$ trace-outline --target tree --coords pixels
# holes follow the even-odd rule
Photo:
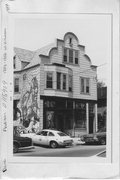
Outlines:
[[[101,88],[106,86],[106,84],[102,81],[97,80],[97,88]]]

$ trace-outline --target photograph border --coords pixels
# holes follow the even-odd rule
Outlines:
[[[114,78],[112,77],[116,74],[113,73],[113,69],[114,63],[113,64],[114,55],[113,51],[112,51],[114,47],[113,43],[114,41],[113,37],[114,31],[113,26],[113,22],[114,16],[113,18],[113,13],[102,13],[102,14],[106,15],[111,15],[111,62],[110,66],[111,70],[111,75],[110,80],[111,78],[111,83],[110,88],[111,86],[111,91],[108,93],[111,94],[111,108],[110,106],[111,114],[111,126],[110,124],[111,132],[111,139],[110,137],[111,145],[111,161],[109,162],[107,162],[104,164],[108,163],[108,165],[114,164],[115,162],[114,158],[113,137],[113,119],[112,121],[113,115],[113,110],[114,112],[113,103],[114,105],[113,95],[114,91],[113,87],[114,81],[113,83]],[[20,164],[24,161],[25,164],[30,162],[39,164],[40,163],[57,163],[56,161],[47,161],[45,162],[44,159],[45,158],[39,158],[44,161],[41,162],[42,161],[35,161],[37,162],[31,161],[26,161],[26,158],[21,157],[23,158],[21,159],[20,157],[16,158],[15,159],[14,157],[15,161],[12,159],[14,158],[9,156],[9,152],[11,151],[11,147],[8,146],[8,142],[6,145],[2,145],[7,148],[6,152],[3,153],[5,158],[2,160],[6,160],[6,158],[8,162],[7,165],[11,163],[16,163],[13,165],[20,163]],[[4,79],[3,77],[2,82],[6,81],[7,77],[9,80],[10,80],[8,84],[9,84],[7,90],[8,94],[6,95],[9,97],[9,101],[12,101],[13,86],[13,82],[11,82],[10,78],[8,78],[8,76],[4,76]],[[100,14],[101,16],[101,13],[32,13],[35,14]],[[10,12],[9,8],[8,6],[7,13],[8,11],[7,16],[11,14],[12,15],[13,13],[13,15],[17,13],[18,14],[30,14],[27,12],[28,13],[24,12],[25,13],[19,12]],[[7,122],[7,127],[4,132],[5,136],[3,139],[5,138],[6,139],[8,140],[8,138],[7,136],[9,135],[7,131],[8,126],[9,128],[8,121],[7,119],[6,124]],[[6,55],[7,53],[9,58],[10,57],[12,56],[8,54],[13,54],[13,51],[12,53],[7,50],[4,49],[2,52],[3,55],[6,51]],[[7,38],[6,37],[4,43],[7,47],[9,50],[9,43]],[[6,20],[6,24],[3,25],[6,26],[6,31],[8,27],[7,28],[8,24],[6,16],[5,15]],[[8,61],[7,57],[3,64],[3,68],[4,66],[5,61],[8,62]],[[7,112],[5,107],[5,112],[7,113],[7,117],[9,117],[8,114],[8,110]],[[5,31],[3,31],[3,34],[5,38],[5,32]],[[108,124],[108,116],[107,118],[107,126]],[[3,115],[4,113],[4,109],[2,109],[3,111]],[[72,160],[70,158],[70,161],[66,161],[69,162]],[[4,125],[5,125],[5,120],[4,123],[3,121]],[[5,30],[4,27],[3,30]],[[4,86],[6,85],[4,84],[3,84]],[[4,128],[6,127],[4,126],[3,126]],[[94,163],[92,162],[91,162],[89,163]],[[6,44],[5,42],[6,40]],[[3,144],[5,144],[4,142]],[[19,162],[18,160],[19,158]],[[79,163],[78,161],[77,163]],[[84,163],[83,161],[82,163]],[[103,161],[102,163],[104,163]],[[31,12],[30,13],[31,15]],[[87,163],[87,160],[86,161]]]

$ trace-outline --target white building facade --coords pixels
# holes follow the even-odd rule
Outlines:
[[[96,79],[97,75],[97,67],[92,64],[90,59],[85,53],[85,47],[79,44],[79,41],[75,34],[69,32],[64,35],[63,40],[59,39],[56,39],[56,42],[40,49],[34,52],[29,51],[15,48],[14,64],[14,85],[15,89],[14,94],[14,120],[18,118],[18,114],[22,119],[23,121],[27,121],[29,127],[30,120],[39,122],[39,129],[48,128],[57,129],[69,133],[74,136],[89,133],[94,133],[97,129],[97,83]]]

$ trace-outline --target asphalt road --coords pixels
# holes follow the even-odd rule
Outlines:
[[[45,147],[37,146],[33,146],[36,148],[29,150],[31,149],[27,150],[21,150],[17,153],[13,155],[15,156],[31,156],[36,157],[34,156],[43,157],[88,157],[98,154],[100,152],[105,150],[106,148],[106,146],[104,145],[78,145],[76,146],[69,147],[63,148],[59,148],[53,149]]]

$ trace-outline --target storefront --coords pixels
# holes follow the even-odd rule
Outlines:
[[[81,100],[57,97],[48,97],[42,96],[41,99],[43,99],[43,128],[50,128],[60,130],[64,132],[69,133],[74,136],[78,136],[78,135],[86,133],[93,133],[96,129],[95,110],[95,102],[91,101],[88,102],[87,100]]]

